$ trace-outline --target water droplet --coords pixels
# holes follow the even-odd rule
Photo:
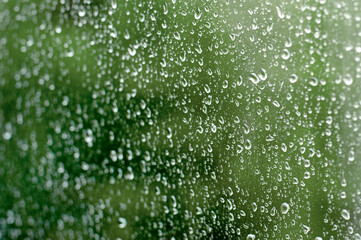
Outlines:
[[[285,143],[281,143],[281,149],[283,152],[287,152],[287,145]]]
[[[211,125],[211,130],[214,134],[217,130],[217,128],[215,124],[213,122]]]
[[[170,138],[168,139],[172,138],[172,130],[169,126],[167,129],[167,138]]]
[[[280,107],[280,103],[276,100],[275,100],[272,102],[275,107],[279,108]]]
[[[252,146],[251,142],[248,138],[245,142],[245,149],[250,150]]]
[[[306,234],[310,231],[310,227],[305,225],[303,225],[303,230],[304,234]]]
[[[353,150],[350,150],[348,154],[348,160],[352,162],[353,161],[355,160],[355,154]]]
[[[124,38],[128,40],[129,38],[130,40],[130,35],[128,29],[126,29],[124,34]]]
[[[317,86],[319,81],[317,78],[313,77],[311,77],[309,83],[311,86]]]
[[[114,10],[115,9],[117,8],[117,4],[116,0],[111,0],[111,6]]]
[[[3,139],[6,140],[6,141],[11,139],[12,137],[12,133],[9,131],[7,131],[3,133]]]
[[[258,74],[258,76],[261,81],[265,81],[267,78],[267,71],[265,69],[261,68],[260,70],[260,74]]]
[[[199,19],[201,18],[202,14],[201,10],[199,8],[195,11],[194,16],[194,18],[198,20]]]
[[[292,46],[292,42],[291,38],[287,38],[285,43],[285,47],[287,47],[288,48]]]
[[[208,84],[206,84],[204,88],[206,93],[210,93],[211,90]]]
[[[119,224],[118,226],[120,226],[118,227],[122,229],[126,227],[127,223],[127,220],[125,218],[121,217],[118,218]]]
[[[223,88],[227,88],[228,86],[228,81],[226,80],[224,80],[222,86]]]
[[[289,76],[289,80],[293,85],[293,83],[297,82],[298,78],[299,77],[295,74],[291,74],[290,78]]]
[[[351,75],[350,74],[346,74],[344,78],[343,77],[343,82],[347,85],[349,86],[350,85],[353,83],[353,79]]]
[[[132,47],[130,47],[129,46],[128,51],[131,56],[135,56],[136,52],[136,49]]]
[[[236,150],[238,154],[242,153],[244,148],[240,145],[237,145]]]
[[[291,54],[290,53],[288,49],[284,49],[281,56],[283,58],[281,59],[288,60],[289,59]]]
[[[253,73],[251,73],[251,76],[250,74],[249,79],[252,83],[257,84],[258,84],[260,80],[257,74]]]
[[[350,218],[350,214],[348,210],[344,209],[341,211],[341,215],[345,220],[349,220]]]
[[[284,202],[284,203],[281,204],[281,213],[283,214],[287,214],[289,210],[290,209],[289,204]]]
[[[84,7],[82,6],[81,6],[78,11],[78,15],[81,17],[84,17],[86,15],[86,11]]]
[[[71,48],[69,48],[67,54],[66,52],[66,57],[73,57],[74,55],[74,50]]]
[[[276,9],[278,17],[282,19],[284,18],[284,14],[283,9],[281,6],[276,6]]]
[[[255,240],[255,235],[253,234],[248,234],[246,240]]]
[[[255,213],[257,210],[257,205],[254,201],[251,205],[252,207],[252,209]]]
[[[237,82],[237,86],[241,86],[243,82],[243,77],[240,75],[238,78]]]

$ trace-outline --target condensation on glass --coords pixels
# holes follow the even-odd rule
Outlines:
[[[358,0],[330,1],[323,0],[255,1],[223,0],[192,1],[48,0],[21,1],[0,0],[0,239],[316,239],[361,239],[361,31],[361,4]]]

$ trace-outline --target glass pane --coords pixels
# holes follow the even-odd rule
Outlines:
[[[335,1],[315,0],[264,1],[220,0],[194,1],[48,0],[0,1],[0,239],[318,239],[361,239],[361,167],[361,96],[361,24],[360,3],[356,0]]]

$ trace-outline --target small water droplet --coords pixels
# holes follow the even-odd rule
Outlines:
[[[287,152],[287,145],[285,143],[281,143],[281,149],[283,152]]]
[[[317,86],[319,81],[317,78],[313,77],[311,77],[309,83],[311,86]]]
[[[114,10],[115,9],[117,8],[117,4],[116,0],[111,0],[111,6]]]
[[[248,138],[245,142],[245,149],[250,150],[252,148],[252,144],[250,140]]]
[[[132,47],[130,47],[129,46],[128,51],[131,56],[135,56],[136,52],[136,49]]]
[[[249,77],[249,79],[252,83],[257,84],[258,84],[260,80],[257,74],[253,73],[251,73]]]
[[[341,211],[341,215],[345,220],[349,220],[350,218],[350,214],[348,210],[344,209]]]
[[[118,218],[119,224],[118,226],[120,226],[118,227],[122,229],[126,227],[127,223],[127,220],[125,218],[121,217]]]
[[[276,9],[278,17],[282,19],[284,18],[284,14],[283,9],[281,6],[276,6]]]
[[[290,75],[289,80],[292,84],[297,82],[298,78],[299,77],[295,74],[291,74],[291,77]]]
[[[303,230],[304,234],[306,234],[310,231],[310,227],[305,225],[303,225]]]
[[[281,213],[283,214],[287,214],[287,213],[289,210],[290,209],[289,204],[284,202],[284,203],[281,204]]]
[[[267,71],[265,69],[261,68],[260,70],[260,74],[258,74],[258,76],[261,81],[265,81],[267,78]]]
[[[240,75],[238,78],[237,82],[237,86],[241,86],[243,82],[243,77]]]
[[[246,240],[255,240],[255,235],[253,234],[248,234]]]
[[[194,16],[194,18],[198,20],[199,19],[201,18],[202,14],[201,10],[199,8],[195,11]]]
[[[355,154],[353,150],[350,150],[348,154],[348,160],[352,162],[353,161],[355,160]]]
[[[226,80],[224,80],[222,86],[224,89],[228,87],[228,81]]]
[[[254,201],[251,205],[252,207],[252,209],[255,213],[257,210],[257,205]]]
[[[353,83],[353,79],[351,75],[350,74],[346,74],[344,78],[343,77],[343,82],[347,85],[349,86],[350,85]]]
[[[288,60],[289,59],[291,54],[290,53],[288,49],[284,49],[281,56],[283,58],[281,59]]]
[[[84,17],[86,15],[86,11],[84,7],[82,5],[78,10],[78,14],[80,17]]]

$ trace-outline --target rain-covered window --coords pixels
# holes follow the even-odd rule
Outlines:
[[[203,0],[0,0],[0,239],[264,239],[361,240],[361,2],[357,0]]]

